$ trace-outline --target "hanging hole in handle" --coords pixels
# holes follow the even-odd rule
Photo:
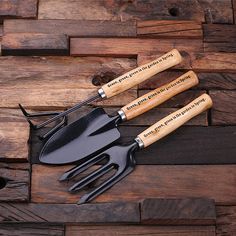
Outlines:
[[[179,16],[179,9],[175,7],[171,8],[168,10],[170,15],[174,17]]]
[[[6,186],[7,182],[5,178],[1,177],[0,178],[0,189],[2,189]]]

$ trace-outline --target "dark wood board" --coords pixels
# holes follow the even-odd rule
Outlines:
[[[29,200],[30,190],[30,168],[29,164],[23,164],[25,163],[18,164],[12,163],[6,164],[8,163],[0,163],[0,201],[5,202],[25,202]]]
[[[95,20],[96,21],[80,20],[4,20],[4,34],[21,33],[32,33],[53,34],[60,35],[58,34],[66,35],[70,37],[131,37],[136,37],[136,22],[134,21],[123,22],[117,21],[111,21],[107,20],[103,21]]]
[[[69,41],[67,36],[65,35],[43,34],[37,33],[33,34],[29,33],[20,33],[16,34],[14,33],[12,34],[6,34],[3,36],[2,43],[2,55],[4,56],[11,55],[15,55],[22,56],[29,55],[33,56],[38,55],[61,55],[61,56],[65,55],[69,55]]]
[[[150,199],[145,199],[141,206],[141,222],[145,224],[168,225],[214,225],[216,220],[215,204],[213,200],[201,198],[201,199],[194,198],[176,199],[158,199],[152,198]]]
[[[236,203],[235,185],[236,171],[236,165],[181,165],[177,166],[159,165],[137,165],[134,171],[106,192],[101,195],[92,202],[113,202],[118,200],[121,201],[140,201],[146,198],[167,198],[202,197],[214,199],[217,204],[226,205],[232,205]],[[92,186],[76,194],[67,193],[68,188],[78,181],[79,177],[67,182],[58,182],[59,177],[67,170],[71,168],[71,166],[59,166],[33,165],[32,170],[31,201],[37,203],[76,203],[83,194],[92,190]],[[105,180],[103,178],[97,182],[97,185]],[[87,173],[82,173],[80,178],[86,174]]]
[[[0,225],[0,235],[9,236],[23,236],[27,235],[40,236],[64,236],[64,227],[63,225],[49,224],[40,224],[36,223],[38,224],[4,224]]]
[[[215,226],[166,226],[168,227],[162,226],[142,226],[139,225],[135,226],[66,226],[66,236],[76,236],[80,235],[89,236],[93,235],[96,231],[96,236],[112,236],[135,235],[142,235],[153,236],[151,235],[160,236],[170,236],[168,235],[175,236],[215,236]]]
[[[148,0],[144,2],[140,0],[134,1],[121,1],[91,0],[87,0],[86,3],[82,0],[39,0],[39,13],[38,15],[39,19],[71,19],[104,20],[114,20],[118,21],[137,20],[165,20],[193,20],[203,22],[206,20],[213,23],[233,23],[233,15],[232,4],[230,0],[220,1],[222,0],[206,1],[197,1],[191,0],[187,1],[183,0],[161,0],[157,1],[153,0]],[[88,8],[89,5],[93,6],[93,10]],[[54,11],[50,10],[54,7]]]
[[[4,203],[0,203],[0,223],[8,223],[12,222],[25,223],[30,222],[45,223],[49,222],[58,223],[78,223],[82,224],[103,223],[115,223],[119,224],[124,223],[140,223],[139,203],[117,202],[113,203],[89,204],[80,205],[74,204],[26,204]]]

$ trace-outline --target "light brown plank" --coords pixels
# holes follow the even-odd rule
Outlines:
[[[148,0],[144,2],[142,1],[120,1],[92,0],[88,0],[85,2],[82,0],[39,0],[39,19],[64,19],[97,20],[114,20],[118,21],[137,20],[154,20],[152,19],[161,20],[165,19],[180,20],[194,20],[202,22],[205,21],[205,15],[207,11],[210,17],[211,22],[217,23],[233,23],[233,14],[230,0],[220,1],[222,0],[204,1],[198,1],[190,0],[186,2],[185,0],[174,0],[168,1],[162,0],[156,1]],[[89,6],[93,6],[92,10]],[[54,11],[50,10],[54,8]]]
[[[199,72],[197,75],[199,79],[199,84],[191,89],[210,89],[208,90],[214,89],[235,90],[236,88],[236,73],[214,73],[208,72],[210,73],[204,73]],[[168,70],[154,76],[150,79],[145,82],[140,84],[139,87],[141,89],[154,89],[165,84],[170,82],[184,73],[184,71],[180,70]]]
[[[6,56],[7,55],[68,55],[69,53],[69,44],[68,37],[65,35],[43,34],[37,33],[33,34],[29,33],[16,33],[12,34],[6,34],[3,36],[2,43],[2,55]]]
[[[37,0],[1,0],[0,9],[0,19],[3,18],[36,18],[37,16]]]
[[[133,226],[128,226],[66,226],[66,236],[76,236],[80,235],[89,236],[94,235],[95,231],[97,236],[108,236],[139,235],[154,236],[152,235],[159,236],[167,236],[171,235],[176,236],[215,236],[215,226],[170,226],[166,227],[162,226]]]
[[[182,54],[184,59],[182,63],[174,67],[176,69],[192,69],[197,72],[224,72],[231,73],[229,72],[235,73],[236,71],[236,53],[215,53],[211,52],[207,53],[201,53],[193,52],[195,53],[184,51]],[[157,53],[153,55],[149,55],[139,54],[138,57],[138,65],[140,65],[152,60],[161,55],[161,53]]]
[[[202,38],[203,35],[201,23],[193,21],[189,21],[159,20],[150,20],[148,21],[138,21],[137,24],[137,35],[140,37],[152,37],[163,38]]]
[[[85,56],[97,55],[98,56],[129,57],[134,57],[140,54],[144,53],[148,53],[162,52],[162,54],[175,48],[182,51],[193,52],[202,52],[202,40],[193,39],[192,41],[180,39],[151,39],[129,38],[71,38],[70,43],[70,53],[72,56],[76,56],[80,55]]]
[[[73,204],[28,204],[0,203],[0,223],[13,223],[20,222],[22,223],[33,222],[44,223],[42,222],[61,223],[125,223],[139,223],[140,219],[139,204],[137,203],[115,202],[117,203],[90,204],[81,205]]]
[[[213,126],[214,125],[235,125],[236,123],[236,91],[228,91],[222,90],[220,91],[210,91],[210,93],[209,93],[213,100],[213,105],[211,118]]]
[[[1,145],[0,152],[0,160],[11,161],[27,161],[28,157],[28,144],[27,144],[29,137],[29,126],[22,114],[19,110],[13,109],[0,109],[0,147]]]
[[[236,235],[236,206],[217,206],[216,209],[217,216],[216,227],[216,235],[219,236],[232,235]]]
[[[19,164],[11,163],[10,164],[4,163],[0,163],[0,201],[7,202],[11,201],[20,202],[25,202],[29,200],[29,195],[30,175],[30,168],[29,164],[25,164],[23,163]]]
[[[210,24],[205,24],[203,25],[204,35],[204,51],[209,52],[230,52],[228,53],[236,52],[236,25],[230,25]]]
[[[94,202],[111,202],[119,200],[120,201],[139,201],[146,198],[172,198],[195,197],[204,197],[214,199],[219,204],[234,204],[236,201],[235,187],[236,169],[236,165],[186,165],[168,166],[142,165],[138,165],[133,172],[106,192],[98,197]],[[70,166],[53,167],[51,166],[33,165],[32,182],[32,201],[40,203],[76,203],[85,191],[75,194],[68,193],[67,189],[79,179],[77,179],[63,183],[59,183],[58,179],[64,171],[68,170]]]
[[[42,109],[52,109],[69,107],[93,94],[97,93],[98,88],[103,84],[136,67],[136,61],[131,59],[96,58],[83,58],[61,57],[2,57],[0,60],[0,107],[18,107],[18,103],[21,103],[27,107]],[[124,105],[138,96],[135,88],[111,99],[104,101],[103,105]],[[93,85],[93,83],[98,84],[98,86]]]
[[[168,225],[214,225],[216,220],[215,204],[213,200],[202,198],[193,198],[171,199],[165,199],[149,198],[151,199],[146,199],[142,202],[141,207],[141,222],[145,224]]]
[[[71,37],[80,37],[91,36],[95,37],[98,36],[115,37],[113,36],[120,37],[136,37],[136,22],[134,21],[123,22],[117,21],[101,21],[71,20],[16,20],[4,20],[4,34],[15,33],[31,33],[54,34],[65,34]]]

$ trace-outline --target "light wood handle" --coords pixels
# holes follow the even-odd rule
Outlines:
[[[198,84],[198,79],[196,74],[192,71],[188,71],[188,72],[179,77],[175,80],[156,89],[138,98],[127,105],[121,108],[121,109],[125,115],[127,120],[129,120],[139,115],[144,113],[149,110],[150,110],[156,106],[157,106],[166,101],[177,94],[182,92]]]
[[[142,82],[146,80],[154,75],[171,67],[178,64],[182,61],[182,58],[178,50],[174,49],[169,52],[151,62],[136,68],[115,79],[101,87],[101,88],[105,94],[106,97],[109,98],[129,89]]]
[[[205,94],[203,94],[184,107],[169,115],[156,123],[150,127],[140,134],[138,136],[139,140],[140,138],[144,145],[144,148],[148,146],[167,135],[191,119],[204,111],[208,109],[212,106],[212,101],[209,95]]]

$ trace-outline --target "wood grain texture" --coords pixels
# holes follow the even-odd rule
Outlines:
[[[135,21],[122,22],[118,21],[101,21],[97,20],[93,21],[81,20],[4,20],[4,34],[19,33],[27,33],[58,34],[65,34],[71,37],[81,37],[90,36],[97,37],[101,36],[106,37],[136,37],[136,25]]]
[[[98,197],[94,202],[111,202],[119,200],[132,201],[139,201],[146,198],[172,198],[195,197],[204,197],[214,199],[219,204],[234,204],[236,201],[235,186],[236,170],[236,165],[215,165],[191,166],[189,165],[173,166],[138,165],[133,172],[106,192]],[[32,187],[31,192],[32,202],[45,203],[76,203],[85,191],[82,191],[77,194],[71,194],[67,192],[67,189],[79,179],[76,178],[69,182],[59,183],[58,178],[71,166],[60,166],[54,167],[37,165],[33,165],[32,174]]]
[[[2,43],[2,55],[6,56],[9,55],[68,55],[69,53],[69,46],[68,39],[66,35],[43,34],[37,33],[33,34],[29,33],[16,33],[18,34],[12,33],[14,34],[6,34],[3,36]]]
[[[0,235],[9,236],[23,236],[27,235],[40,236],[64,236],[64,226],[62,225],[51,224],[47,223],[49,224],[1,224],[0,231]]]
[[[140,37],[144,37],[171,38],[202,38],[203,34],[202,30],[202,26],[200,22],[192,21],[161,20],[150,20],[148,21],[137,21],[137,35]]]
[[[204,40],[204,51],[209,52],[236,52],[236,25],[230,25],[210,24],[203,24]]]
[[[167,137],[154,144],[149,148],[140,151],[136,153],[137,160],[137,164],[156,165],[154,164],[161,165],[161,164],[168,165],[182,165],[220,164],[236,164],[235,156],[236,152],[235,140],[236,138],[236,130],[235,126],[221,127],[192,127],[186,126],[178,130]],[[123,124],[126,125],[119,128],[123,142],[129,142],[147,127],[127,126],[127,122]],[[32,133],[30,161],[33,163],[39,163],[38,157],[43,143],[37,139],[36,133]],[[76,112],[69,122],[73,121],[83,114]],[[131,122],[134,123],[144,123],[144,121],[137,118]],[[158,108],[154,116],[159,114]],[[42,130],[41,136],[47,130]],[[147,124],[150,119],[147,115],[147,122]],[[154,113],[149,112],[150,116]],[[163,118],[165,114],[159,118]],[[153,124],[155,118],[153,118]]]
[[[115,236],[132,235],[130,236],[138,235],[142,235],[153,236],[151,235],[160,236],[167,236],[171,235],[176,236],[215,236],[215,227],[213,226],[170,226],[166,227],[162,226],[128,226],[66,226],[66,236],[76,236],[80,235],[89,236],[94,235],[95,231],[97,236]]]
[[[24,163],[18,164],[13,163],[9,164],[5,163],[0,163],[0,201],[5,202],[25,202],[29,200],[29,194],[30,177],[29,168],[30,168],[29,164],[22,164]]]
[[[180,39],[151,39],[129,38],[76,38],[70,38],[70,54],[73,56],[102,56],[125,57],[134,57],[139,54],[146,53],[159,53],[159,56],[156,55],[156,58],[160,57],[164,53],[168,52],[174,48],[181,51],[196,52],[201,52],[203,48],[202,44],[202,40],[192,39],[191,42]],[[155,58],[152,59],[148,61],[154,60]]]
[[[97,223],[139,223],[140,219],[139,204],[137,203],[115,202],[117,203],[90,204],[79,205],[75,204],[24,204],[4,203],[0,203],[0,222],[3,223],[18,222],[22,223],[33,222],[43,223],[43,222],[66,223],[90,223],[88,224]]]
[[[236,88],[236,73],[214,73],[208,72],[210,73],[198,72],[197,75],[199,79],[199,84],[195,87],[192,89],[217,89],[222,90],[220,89],[229,90],[235,90]],[[184,73],[183,71],[179,70],[168,70],[154,76],[146,82],[142,83],[139,85],[139,89],[154,89],[167,83],[178,77]]]
[[[0,109],[0,146],[1,144],[0,153],[0,160],[9,161],[27,161],[28,157],[28,146],[27,142],[29,138],[29,126],[28,124],[23,117],[23,116],[19,110],[11,109]]]
[[[235,235],[236,233],[236,207],[235,205],[233,206],[217,206],[216,211],[217,215],[216,228],[216,232],[217,236],[228,236]]]
[[[37,7],[38,1],[36,0],[1,0],[0,9],[0,19],[11,18],[36,18],[37,16]]]
[[[136,61],[132,59],[94,58],[51,57],[2,57],[0,60],[1,71],[0,69],[0,107],[18,107],[18,103],[21,103],[27,107],[32,107],[51,110],[60,107],[62,108],[69,107],[93,94],[97,93],[98,88],[103,84],[136,67]],[[135,88],[109,100],[103,101],[102,105],[124,105],[138,96]],[[42,92],[45,95],[42,97]]]
[[[212,97],[214,104],[211,115],[212,124],[215,125],[235,125],[236,123],[236,91],[224,91],[226,90],[218,91],[212,91],[214,90],[210,91],[210,96]]]
[[[231,73],[235,73],[236,69],[236,62],[235,64],[236,57],[236,53],[217,53],[211,52],[207,53],[199,53],[195,52],[191,53],[191,51],[182,51],[182,55],[184,59],[183,62],[173,68],[178,69],[193,70],[196,72],[214,72]],[[156,58],[161,53],[157,53],[155,54],[150,55],[140,54],[138,56],[138,65],[140,65],[152,60]]]
[[[152,0],[148,0],[144,2],[140,0],[130,1],[121,0],[123,1],[91,0],[85,2],[82,0],[75,1],[71,0],[39,0],[39,19],[79,19],[85,20],[117,20],[121,21],[134,20],[162,20],[166,19],[179,20],[194,20],[204,22],[206,17],[210,18],[210,21],[216,23],[233,23],[233,14],[231,2],[230,0],[220,1],[222,0],[206,1],[196,1],[192,0],[188,1],[180,0],[171,0],[167,1],[163,0],[158,1]],[[93,9],[89,8],[92,4]],[[54,11],[50,11],[53,7]]]
[[[145,224],[168,225],[214,225],[216,220],[215,204],[213,200],[201,198],[170,199],[156,199],[152,198],[150,199],[146,199],[142,202],[141,209],[141,222]]]

